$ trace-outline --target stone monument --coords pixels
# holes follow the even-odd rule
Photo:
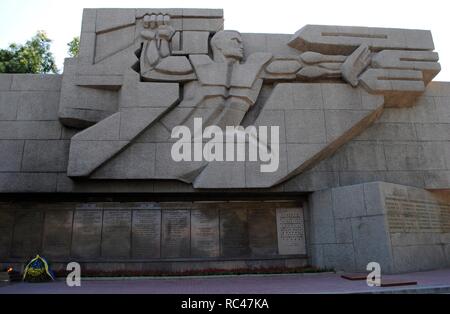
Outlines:
[[[0,75],[0,189],[4,200],[0,204],[0,262],[21,264],[35,254],[45,255],[57,268],[72,260],[93,271],[186,271],[215,268],[301,267],[306,265],[352,271],[364,270],[368,262],[379,262],[386,274],[450,266],[450,83],[431,81],[441,71],[430,30],[335,26],[305,25],[293,34],[251,34],[223,29],[223,10],[214,9],[84,9],[79,56],[65,60],[63,75]],[[174,158],[174,151],[180,153],[183,158]],[[189,136],[180,137],[187,128]],[[226,146],[231,137],[233,146]]]

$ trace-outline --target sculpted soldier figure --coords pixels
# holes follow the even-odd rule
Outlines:
[[[140,33],[145,40],[140,59],[140,72],[142,81],[194,81],[186,84],[184,98],[178,108],[191,107],[192,111],[178,123],[189,126],[193,117],[202,117],[205,125],[216,125],[220,127],[239,125],[250,107],[255,103],[260,91],[264,80],[277,81],[306,81],[342,78],[354,86],[358,85],[358,77],[361,73],[370,63],[370,52],[367,45],[362,45],[349,56],[335,55],[325,55],[314,52],[304,52],[298,56],[278,57],[274,56],[270,53],[262,52],[253,53],[244,60],[244,47],[242,38],[239,32],[226,30],[217,32],[211,39],[210,43],[213,58],[207,55],[190,55],[189,60],[184,56],[170,56],[169,42],[175,30],[170,26],[170,18],[165,16],[146,15],[144,19],[145,30]],[[204,107],[209,108],[208,112],[201,112]]]
[[[66,75],[62,90],[60,118],[68,125],[92,125],[71,138],[67,176],[95,179],[152,179],[177,180],[192,184],[196,188],[266,188],[274,186],[307,170],[329,156],[376,120],[381,114],[384,107],[410,106],[441,69],[429,31],[379,28],[307,25],[278,44],[286,46],[269,49],[262,44],[244,52],[244,39],[238,31],[212,30],[209,18],[200,19],[177,13],[173,20],[168,14],[154,13],[143,13],[134,17],[134,23],[102,30],[96,36],[117,32],[117,39],[126,31],[130,34],[124,42],[125,49],[117,50],[120,45],[106,45],[104,40],[99,42],[99,48],[107,49],[98,56],[98,64],[78,66],[74,76]],[[281,136],[279,166],[274,173],[260,173],[260,164],[227,162],[212,160],[175,161],[171,156],[171,149],[176,141],[171,136],[175,126],[185,126],[194,132],[189,136],[196,137],[195,123],[200,117],[204,128],[214,126],[224,129],[229,126],[256,125],[279,126]],[[94,89],[116,90],[117,110],[103,111],[100,105],[86,105],[84,98],[72,97],[79,86],[89,87],[89,93]],[[128,67],[120,76],[114,72],[105,79],[90,76],[92,72],[114,57],[124,62],[131,60],[133,51],[138,60],[132,67]],[[256,105],[264,83],[271,94]],[[274,43],[276,37],[267,33],[263,39]],[[247,33],[249,40],[261,38]],[[279,55],[271,51],[290,51]],[[203,49],[196,49],[195,44],[201,44]]]

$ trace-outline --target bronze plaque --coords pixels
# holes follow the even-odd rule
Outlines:
[[[249,209],[248,212],[249,244],[252,255],[259,256],[264,256],[277,255],[277,229],[275,209],[263,208],[265,209]]]
[[[104,210],[103,217],[102,242],[102,257],[113,258],[130,258],[131,238],[131,210]]]
[[[44,233],[43,240],[43,252],[44,256],[53,257],[70,257],[70,248],[72,233],[72,229],[73,211],[47,211],[45,214]]]
[[[190,210],[176,209],[174,210],[163,210],[162,213],[162,257],[165,258],[190,257]]]
[[[248,231],[247,210],[245,209],[226,208],[220,210],[220,229],[221,251],[221,257],[233,257],[248,256],[250,252],[249,246]]]
[[[150,210],[133,210],[132,227],[132,258],[160,258],[161,226],[161,210]]]
[[[29,258],[33,257],[41,252],[41,246],[43,222],[43,211],[21,210],[16,212],[12,247],[11,252],[11,257],[20,257]]]
[[[7,210],[2,210],[0,213],[0,257],[9,257],[13,232],[14,216],[14,212]]]
[[[219,213],[218,209],[196,209],[191,211],[191,257],[215,257],[219,256]]]
[[[102,228],[102,210],[77,210],[74,215],[72,247],[72,256],[80,258],[96,258],[100,257],[101,232]]]

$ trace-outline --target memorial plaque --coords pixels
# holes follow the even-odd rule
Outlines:
[[[166,258],[189,257],[190,255],[190,210],[175,209],[177,210],[162,210],[162,244],[161,251],[162,257]]]
[[[229,209],[220,209],[220,229],[221,251],[221,257],[233,257],[248,256],[250,252],[249,245],[248,232],[247,209],[241,209],[229,208]]]
[[[132,258],[160,258],[161,223],[161,210],[153,210],[133,210],[132,227]]]
[[[445,203],[441,203],[437,201],[419,199],[410,199],[405,197],[393,196],[386,196],[385,201],[389,226],[389,231],[392,233],[446,233],[450,231],[450,205]]]
[[[14,212],[7,210],[2,210],[0,213],[0,257],[9,257],[13,232],[14,216]]]
[[[131,210],[104,210],[103,218],[102,241],[102,257],[113,258],[130,258],[131,238]]]
[[[218,209],[196,209],[191,211],[191,257],[215,257],[219,256],[219,213]]]
[[[252,255],[259,256],[264,256],[277,255],[277,233],[276,214],[275,209],[270,209],[249,209],[248,212],[249,244]]]
[[[43,211],[35,211],[29,210],[27,211],[16,211],[12,246],[11,251],[11,257],[19,257],[30,258],[40,253],[41,251],[41,246],[43,222]]]
[[[303,208],[277,208],[276,212],[277,222],[278,246],[278,251],[280,255],[285,255],[306,254],[305,234],[304,225]]]
[[[77,210],[74,215],[73,228],[72,251],[72,256],[79,258],[85,258],[87,259],[100,257],[102,221],[102,210]]]
[[[72,233],[72,229],[73,211],[47,211],[45,214],[44,233],[43,240],[43,255],[49,257],[70,257],[70,248]]]

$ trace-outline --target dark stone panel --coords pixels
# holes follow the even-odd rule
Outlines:
[[[221,257],[233,257],[248,256],[250,252],[248,234],[248,230],[247,209],[224,208],[220,208],[220,228],[221,250]]]
[[[72,231],[73,211],[59,211],[47,211],[45,214],[44,233],[43,240],[43,253],[45,257],[53,258],[62,257],[70,257],[70,250]]]
[[[14,216],[14,212],[10,210],[2,210],[0,213],[0,257],[9,257],[13,232]]]
[[[220,255],[219,242],[219,210],[217,209],[195,209],[191,211],[191,257],[216,257]]]
[[[107,258],[130,258],[131,240],[131,210],[104,210],[103,217],[102,242],[102,257]]]
[[[101,234],[102,230],[102,210],[77,210],[74,215],[72,249],[72,256],[76,258],[94,259],[100,257]]]
[[[15,218],[13,240],[11,252],[11,257],[24,258],[31,258],[38,254],[41,254],[42,232],[43,226],[43,219],[44,215],[42,211],[22,210],[16,211]]]
[[[190,210],[184,210],[178,209],[176,210],[162,210],[162,245],[161,249],[163,258],[167,258],[190,257]]]
[[[133,210],[132,227],[132,258],[160,258],[161,227],[161,210]]]
[[[251,254],[257,256],[270,256],[278,254],[277,237],[276,214],[275,209],[263,208],[265,209],[248,209],[249,244],[251,250]]]

